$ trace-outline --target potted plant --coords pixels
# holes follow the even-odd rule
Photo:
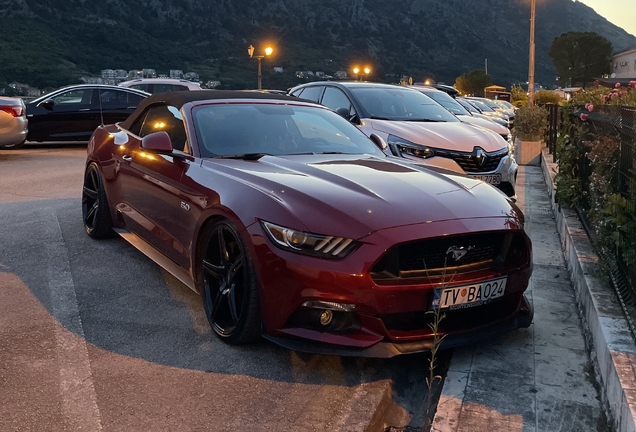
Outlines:
[[[537,106],[531,107],[520,107],[516,113],[514,129],[514,134],[516,141],[516,158],[519,165],[539,165],[540,161],[541,149],[543,145],[543,140],[547,130],[548,124],[548,113],[545,109]]]

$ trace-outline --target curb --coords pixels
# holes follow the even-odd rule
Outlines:
[[[554,201],[556,189],[554,178],[558,169],[557,164],[548,162],[547,158],[553,159],[544,147],[541,157],[541,165],[551,202],[566,262],[572,281],[584,329],[586,341],[591,351],[590,355],[594,363],[596,375],[601,387],[602,402],[608,418],[618,432],[636,432],[636,346],[631,336],[627,322],[612,289],[604,279],[598,256],[594,253],[590,242],[574,210],[567,208],[562,208]]]

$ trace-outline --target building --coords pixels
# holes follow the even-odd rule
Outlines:
[[[80,80],[86,84],[102,84],[104,83],[102,78],[100,77],[81,77]]]
[[[106,79],[114,79],[115,77],[115,71],[111,69],[106,69],[101,71],[101,78]]]
[[[612,73],[611,77],[619,79],[623,78],[636,78],[636,44],[627,49],[613,54],[612,61]]]
[[[347,79],[347,72],[342,70],[339,70],[334,73],[335,78],[338,79],[342,80]]]
[[[325,73],[322,71],[316,71],[315,74],[316,77],[321,78],[325,78]]]
[[[189,72],[184,74],[184,79],[195,82],[198,82],[199,80],[199,74],[195,72]]]
[[[115,73],[115,79],[122,80],[126,80],[128,75],[128,71],[122,69],[118,69],[114,71]]]
[[[182,79],[184,75],[183,71],[181,70],[170,70],[169,77],[173,79]]]
[[[20,96],[25,96],[36,97],[42,94],[41,90],[30,86],[26,84],[24,84],[17,82],[9,83],[9,87],[14,91],[15,95]]]
[[[127,77],[129,80],[143,78],[143,74],[142,70],[130,70]]]
[[[273,69],[274,73],[282,73],[284,72],[284,68],[282,67],[274,67]]]
[[[221,84],[221,82],[216,80],[214,81],[208,81],[207,83],[207,87],[210,89],[212,89],[220,86]]]
[[[142,70],[142,78],[156,78],[157,76],[155,69],[145,68],[143,69]]]

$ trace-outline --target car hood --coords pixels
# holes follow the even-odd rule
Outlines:
[[[503,217],[518,217],[516,208],[502,193],[483,182],[447,172],[441,172],[403,159],[365,155],[297,155],[293,156],[264,156],[258,160],[204,159],[203,166],[260,191],[275,201],[264,204],[269,206],[281,204],[306,227],[294,226],[289,228],[308,230],[315,233],[360,238],[374,231],[397,226],[457,219]],[[254,202],[256,217],[261,218],[265,212],[258,208],[261,204]],[[276,220],[268,220],[273,223],[282,223]]]
[[[476,126],[482,127],[492,131],[500,135],[506,135],[510,133],[510,130],[504,126],[503,126],[488,119],[475,117],[468,115],[456,115],[462,122],[470,124]]]
[[[414,143],[428,146],[434,148],[465,152],[472,152],[475,147],[480,147],[487,152],[499,151],[507,145],[502,138],[462,122],[420,122],[373,120],[365,120],[365,123],[370,124],[373,129],[402,138]]]

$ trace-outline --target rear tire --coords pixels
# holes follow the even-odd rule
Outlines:
[[[206,316],[213,331],[220,339],[229,344],[242,344],[256,341],[261,336],[261,316],[258,284],[248,250],[238,230],[228,220],[221,220],[203,230],[200,243],[202,247],[198,253],[197,274]]]
[[[85,230],[90,237],[97,239],[109,237],[112,233],[112,224],[109,207],[106,196],[101,175],[97,164],[93,162],[86,168],[82,196],[82,213]]]

